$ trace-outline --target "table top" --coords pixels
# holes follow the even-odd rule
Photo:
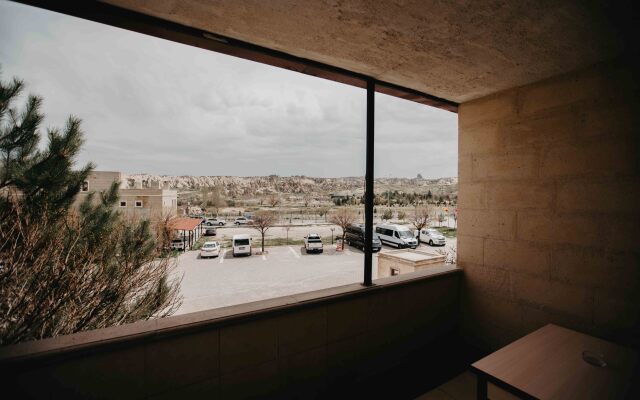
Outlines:
[[[471,365],[472,369],[486,374],[539,399],[615,399],[623,396],[633,371],[636,355],[633,350],[581,333],[555,325],[549,324],[514,342]],[[583,360],[583,350],[602,355],[608,366],[602,367],[595,366]]]

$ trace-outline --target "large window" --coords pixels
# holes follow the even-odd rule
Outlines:
[[[341,83],[27,6],[4,2],[0,3],[2,83],[7,86],[11,77],[22,79],[26,85],[22,95],[12,99],[12,107],[27,107],[27,92],[42,96],[39,148],[50,148],[43,127],[59,127],[61,135],[82,131],[82,139],[72,152],[72,166],[61,161],[56,172],[67,172],[68,180],[39,179],[37,185],[57,185],[68,201],[35,205],[41,210],[60,206],[55,218],[63,218],[65,227],[87,224],[100,233],[101,241],[90,240],[86,229],[70,233],[101,257],[75,257],[79,267],[98,272],[102,265],[121,269],[132,275],[110,283],[113,297],[124,296],[127,311],[140,305],[142,293],[163,284],[167,302],[113,323],[132,322],[138,314],[147,317],[179,314],[358,282],[369,283],[378,276],[377,252],[406,246],[416,234],[409,221],[420,207],[429,205],[430,230],[444,206],[455,208],[455,114],[382,94],[372,97],[375,82],[358,76],[347,76]],[[111,324],[102,320],[101,324],[49,330],[64,333]],[[17,196],[15,201],[51,201],[46,197]],[[402,89],[380,84],[376,88],[388,94]],[[138,274],[129,267],[128,253],[141,267]],[[83,179],[76,192],[61,189],[74,189],[76,175]],[[83,281],[73,282],[84,290],[92,292]],[[79,125],[68,119],[70,114],[81,118]],[[15,192],[27,191],[27,186],[12,187]],[[68,246],[65,241],[46,245]],[[108,309],[109,297],[100,306]]]
[[[457,114],[386,95],[377,93],[376,98],[375,174],[374,221],[376,231],[381,233],[384,247],[395,248],[402,247],[413,250],[417,258],[443,257],[449,263],[455,262],[457,245],[457,149]],[[379,276],[386,276],[391,273],[386,266],[381,266]]]

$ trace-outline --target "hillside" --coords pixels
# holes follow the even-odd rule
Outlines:
[[[134,186],[135,182],[140,182],[144,187],[155,181],[159,182],[165,187],[179,190],[181,192],[195,190],[207,187],[222,187],[226,196],[236,198],[266,195],[273,193],[304,195],[353,194],[362,194],[364,185],[364,177],[317,178],[302,176],[281,177],[276,175],[247,177],[225,176],[175,176],[140,174],[123,175],[124,184],[130,187]],[[457,177],[435,179],[409,178],[379,178],[375,180],[375,192],[380,193],[390,190],[405,192],[425,193],[430,190],[435,194],[457,194]]]

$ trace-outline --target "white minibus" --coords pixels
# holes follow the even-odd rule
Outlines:
[[[232,254],[234,257],[240,255],[252,255],[251,241],[251,237],[247,234],[236,234],[238,235],[233,235],[232,240]]]
[[[378,235],[381,242],[385,244],[399,248],[405,248],[409,247],[415,249],[418,245],[418,243],[410,229],[401,225],[385,224],[376,225],[375,231]]]

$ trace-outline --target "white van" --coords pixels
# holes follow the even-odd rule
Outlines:
[[[419,244],[410,229],[402,225],[380,224],[375,229],[375,231],[378,235],[381,242],[385,244],[399,248],[405,248],[409,247],[415,249]]]
[[[232,240],[232,254],[234,257],[240,255],[252,255],[251,241],[251,237],[247,234],[236,234],[238,235],[233,235]]]

